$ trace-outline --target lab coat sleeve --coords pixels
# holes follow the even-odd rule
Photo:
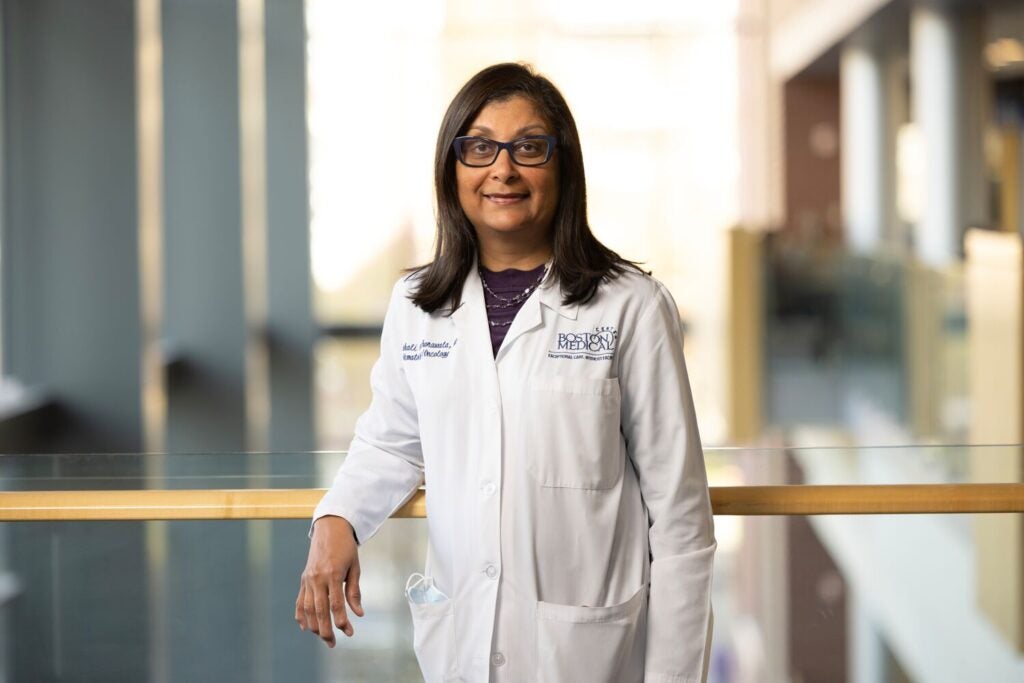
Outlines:
[[[654,281],[654,292],[622,349],[620,377],[622,396],[622,426],[629,454],[638,475],[642,496],[648,512],[651,565],[645,672],[645,683],[694,683],[706,681],[713,625],[711,601],[712,569],[716,543],[703,454],[683,352],[683,341],[678,310],[670,293],[660,282]]]
[[[402,365],[402,340],[398,327],[402,307],[407,306],[404,283],[400,281],[393,292],[382,330],[380,356],[371,371],[372,402],[370,406],[356,422],[355,433],[347,455],[339,468],[332,485],[314,510],[313,523],[322,516],[333,515],[344,517],[353,527],[359,544],[366,543],[393,513],[412,497],[424,480],[424,472],[416,405]]]

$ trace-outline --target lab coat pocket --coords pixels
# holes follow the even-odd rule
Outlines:
[[[436,602],[416,602],[406,593],[411,612],[414,631],[414,651],[426,683],[442,682],[452,680],[457,672],[457,661],[455,655],[454,610],[452,601],[446,598]]]
[[[627,671],[631,661],[630,655],[636,640],[639,620],[647,595],[646,583],[630,598],[621,604],[603,607],[572,606],[543,602],[537,603],[537,680],[541,683],[555,683],[567,681],[586,681],[596,683],[610,683],[629,680],[633,672]]]
[[[620,431],[620,392],[617,378],[583,378],[555,375],[532,378],[529,384],[529,400],[531,404],[524,417],[524,433],[527,469],[541,486],[583,489],[609,489],[616,485],[622,473],[624,457],[619,447]]]

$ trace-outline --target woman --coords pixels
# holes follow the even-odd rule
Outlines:
[[[429,539],[426,569],[406,586],[414,624],[416,653],[426,681],[683,682],[705,680],[712,631],[711,578],[715,539],[702,452],[684,359],[677,307],[665,286],[599,243],[587,225],[583,161],[576,126],[564,98],[548,80],[519,64],[499,64],[479,72],[456,94],[441,124],[435,159],[438,228],[434,261],[396,283],[384,324],[380,358],[372,372],[373,399],[332,486],[314,512],[311,548],[296,604],[296,620],[334,647],[331,619],[348,636],[354,634],[344,602],[360,617],[358,547],[426,481]]]

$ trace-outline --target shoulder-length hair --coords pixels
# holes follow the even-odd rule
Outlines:
[[[434,168],[437,221],[433,262],[410,270],[418,281],[410,299],[424,311],[432,313],[446,306],[451,313],[461,304],[462,287],[475,261],[478,248],[477,235],[459,202],[455,171],[454,138],[464,135],[481,110],[489,103],[519,96],[529,99],[557,135],[556,153],[559,157],[559,198],[553,221],[553,244],[552,275],[561,284],[564,304],[585,303],[592,299],[602,281],[614,279],[629,268],[644,273],[636,263],[626,260],[599,242],[593,234],[587,221],[585,172],[577,128],[566,101],[554,84],[525,64],[501,63],[484,69],[472,77],[454,97],[443,118],[436,143]]]

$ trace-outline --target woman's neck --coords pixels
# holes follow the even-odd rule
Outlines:
[[[489,270],[495,272],[513,268],[526,271],[531,270],[547,262],[552,254],[551,244],[545,241],[535,245],[527,245],[519,243],[485,243],[481,242],[479,250],[480,265]]]

